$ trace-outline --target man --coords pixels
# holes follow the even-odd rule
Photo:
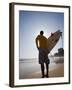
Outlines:
[[[48,66],[49,62],[48,55],[49,51],[48,53],[47,40],[47,39],[44,35],[43,37],[44,32],[42,31],[40,31],[40,35],[37,36],[36,40],[36,44],[37,48],[39,51],[39,63],[41,66],[42,78],[44,78],[45,76],[44,71],[45,67],[44,69],[44,62],[46,66],[46,77],[49,77],[48,76]]]

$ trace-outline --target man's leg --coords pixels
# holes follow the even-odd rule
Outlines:
[[[44,64],[41,64],[41,68],[42,78],[44,78]]]
[[[46,77],[48,77],[49,71],[48,73],[49,68],[49,64],[47,62],[46,64]]]

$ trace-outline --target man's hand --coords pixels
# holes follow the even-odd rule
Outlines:
[[[51,51],[48,51],[48,55],[50,52]]]
[[[49,49],[48,51],[48,55],[50,53]]]
[[[39,47],[36,48],[39,50]]]

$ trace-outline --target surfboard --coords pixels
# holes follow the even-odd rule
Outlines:
[[[55,46],[58,42],[60,38],[61,34],[62,36],[62,31],[61,33],[59,29],[58,31],[57,31],[53,33],[51,33],[51,35],[47,40],[48,51],[50,52]]]

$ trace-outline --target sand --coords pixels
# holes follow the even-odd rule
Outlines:
[[[64,65],[62,63],[59,67],[55,68],[54,69],[49,71],[49,78],[54,77],[63,77],[64,75]],[[37,77],[35,78],[40,78],[41,74],[41,72],[36,72],[32,74],[32,78]]]
[[[51,70],[49,70],[49,78],[54,77],[63,77],[64,75],[64,65],[62,64],[60,65],[55,68]],[[29,75],[29,74],[25,76],[23,75],[22,74],[21,79],[27,79],[31,78],[29,79],[36,78],[41,78],[41,71],[36,71],[38,72],[34,72]]]
[[[41,74],[40,65],[36,62],[28,62],[30,63],[26,62],[28,63],[23,62],[19,62],[21,63],[18,65],[20,65],[19,72],[19,79],[28,79],[41,78]],[[58,58],[58,60],[55,59],[55,61],[53,63],[49,64],[49,78],[58,77],[63,77],[64,75],[64,58]],[[46,72],[46,71],[45,70],[45,72]],[[45,76],[45,78],[46,78],[46,77]]]

